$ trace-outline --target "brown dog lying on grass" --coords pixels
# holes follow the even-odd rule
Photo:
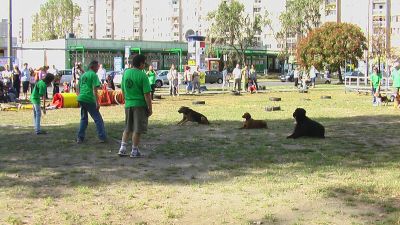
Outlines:
[[[243,124],[243,127],[239,128],[242,129],[267,129],[267,123],[264,121],[260,120],[256,120],[252,119],[250,114],[246,112],[246,113],[241,117],[246,119]]]
[[[183,119],[176,125],[182,125],[190,121],[191,122],[196,122],[199,124],[209,125],[210,124],[207,118],[208,117],[206,117],[200,113],[197,112],[187,107],[182,106],[178,111],[178,112],[183,114]]]

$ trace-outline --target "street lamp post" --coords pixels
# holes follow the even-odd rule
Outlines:
[[[8,26],[8,46],[7,50],[8,56],[8,64],[10,67],[8,68],[12,68],[12,0],[9,0],[9,9]]]

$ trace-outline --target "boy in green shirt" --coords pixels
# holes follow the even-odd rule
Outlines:
[[[47,132],[41,130],[40,124],[41,116],[40,98],[44,99],[43,100],[43,114],[46,114],[46,99],[47,87],[52,83],[54,79],[54,75],[49,73],[48,73],[43,80],[39,80],[35,85],[33,89],[32,93],[30,97],[30,100],[33,105],[34,119],[34,125],[35,133],[38,135],[46,134]]]
[[[155,82],[156,84],[156,72],[154,70],[152,64],[151,66],[150,64],[149,69],[146,74],[147,74],[151,89],[151,99],[154,100],[154,95],[156,86]]]
[[[375,106],[377,102],[376,103],[376,99],[379,95],[381,83],[382,77],[381,72],[380,74],[377,67],[374,67],[373,71],[374,71],[370,78],[371,82],[372,93],[373,97],[373,105]]]
[[[400,67],[399,62],[396,62],[392,70],[391,74],[393,82],[394,94],[395,98],[399,93],[400,85]]]
[[[76,141],[79,144],[83,142],[85,138],[85,132],[87,128],[88,124],[88,112],[93,119],[95,123],[98,136],[100,143],[106,142],[106,134],[103,120],[99,110],[100,106],[98,103],[98,90],[100,90],[101,83],[96,73],[99,69],[99,65],[98,61],[92,61],[89,65],[89,71],[85,72],[80,78],[78,85],[77,91],[78,97],[78,101],[81,108],[81,116],[80,125]]]
[[[146,59],[144,55],[136,55],[134,58],[130,57],[130,63],[134,68],[126,70],[122,78],[121,87],[125,100],[125,129],[123,133],[121,145],[118,154],[120,156],[128,156],[127,148],[129,139],[132,138],[132,150],[130,156],[132,158],[137,158],[143,156],[139,150],[139,146],[141,134],[147,133],[148,119],[152,114],[152,108],[151,89],[148,77],[142,70],[145,66],[145,61]]]

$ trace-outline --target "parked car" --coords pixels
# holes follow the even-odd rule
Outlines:
[[[123,74],[123,71],[110,71],[106,73],[107,78],[110,74],[113,78],[113,81],[115,86],[119,88],[121,87],[122,78]]]
[[[213,70],[211,71],[206,71],[205,82],[208,83],[212,84],[215,83],[222,84],[223,80],[223,77],[222,72],[217,71]]]
[[[346,72],[344,75],[344,77],[350,77],[348,76],[355,77],[364,77],[365,75],[365,74],[359,71],[353,71],[351,72]]]
[[[64,82],[71,83],[72,79],[73,81],[72,71],[71,69],[67,69],[65,70],[59,70],[59,75],[61,75],[60,85],[61,83],[61,86]]]
[[[158,70],[160,71],[156,71],[157,75],[156,80],[156,86],[157,88],[161,88],[164,85],[169,85],[169,82],[167,78],[167,73],[168,75],[169,70]]]
[[[283,82],[294,82],[294,71],[292,70],[288,72],[284,74],[283,74],[280,76],[280,80]]]

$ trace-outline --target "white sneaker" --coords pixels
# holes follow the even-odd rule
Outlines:
[[[129,156],[129,152],[128,154],[127,150],[125,146],[121,146],[119,150],[118,155],[121,157]]]
[[[134,148],[136,149],[132,149],[132,151],[130,155],[130,158],[140,158],[144,156],[143,153],[142,155],[138,148]]]

